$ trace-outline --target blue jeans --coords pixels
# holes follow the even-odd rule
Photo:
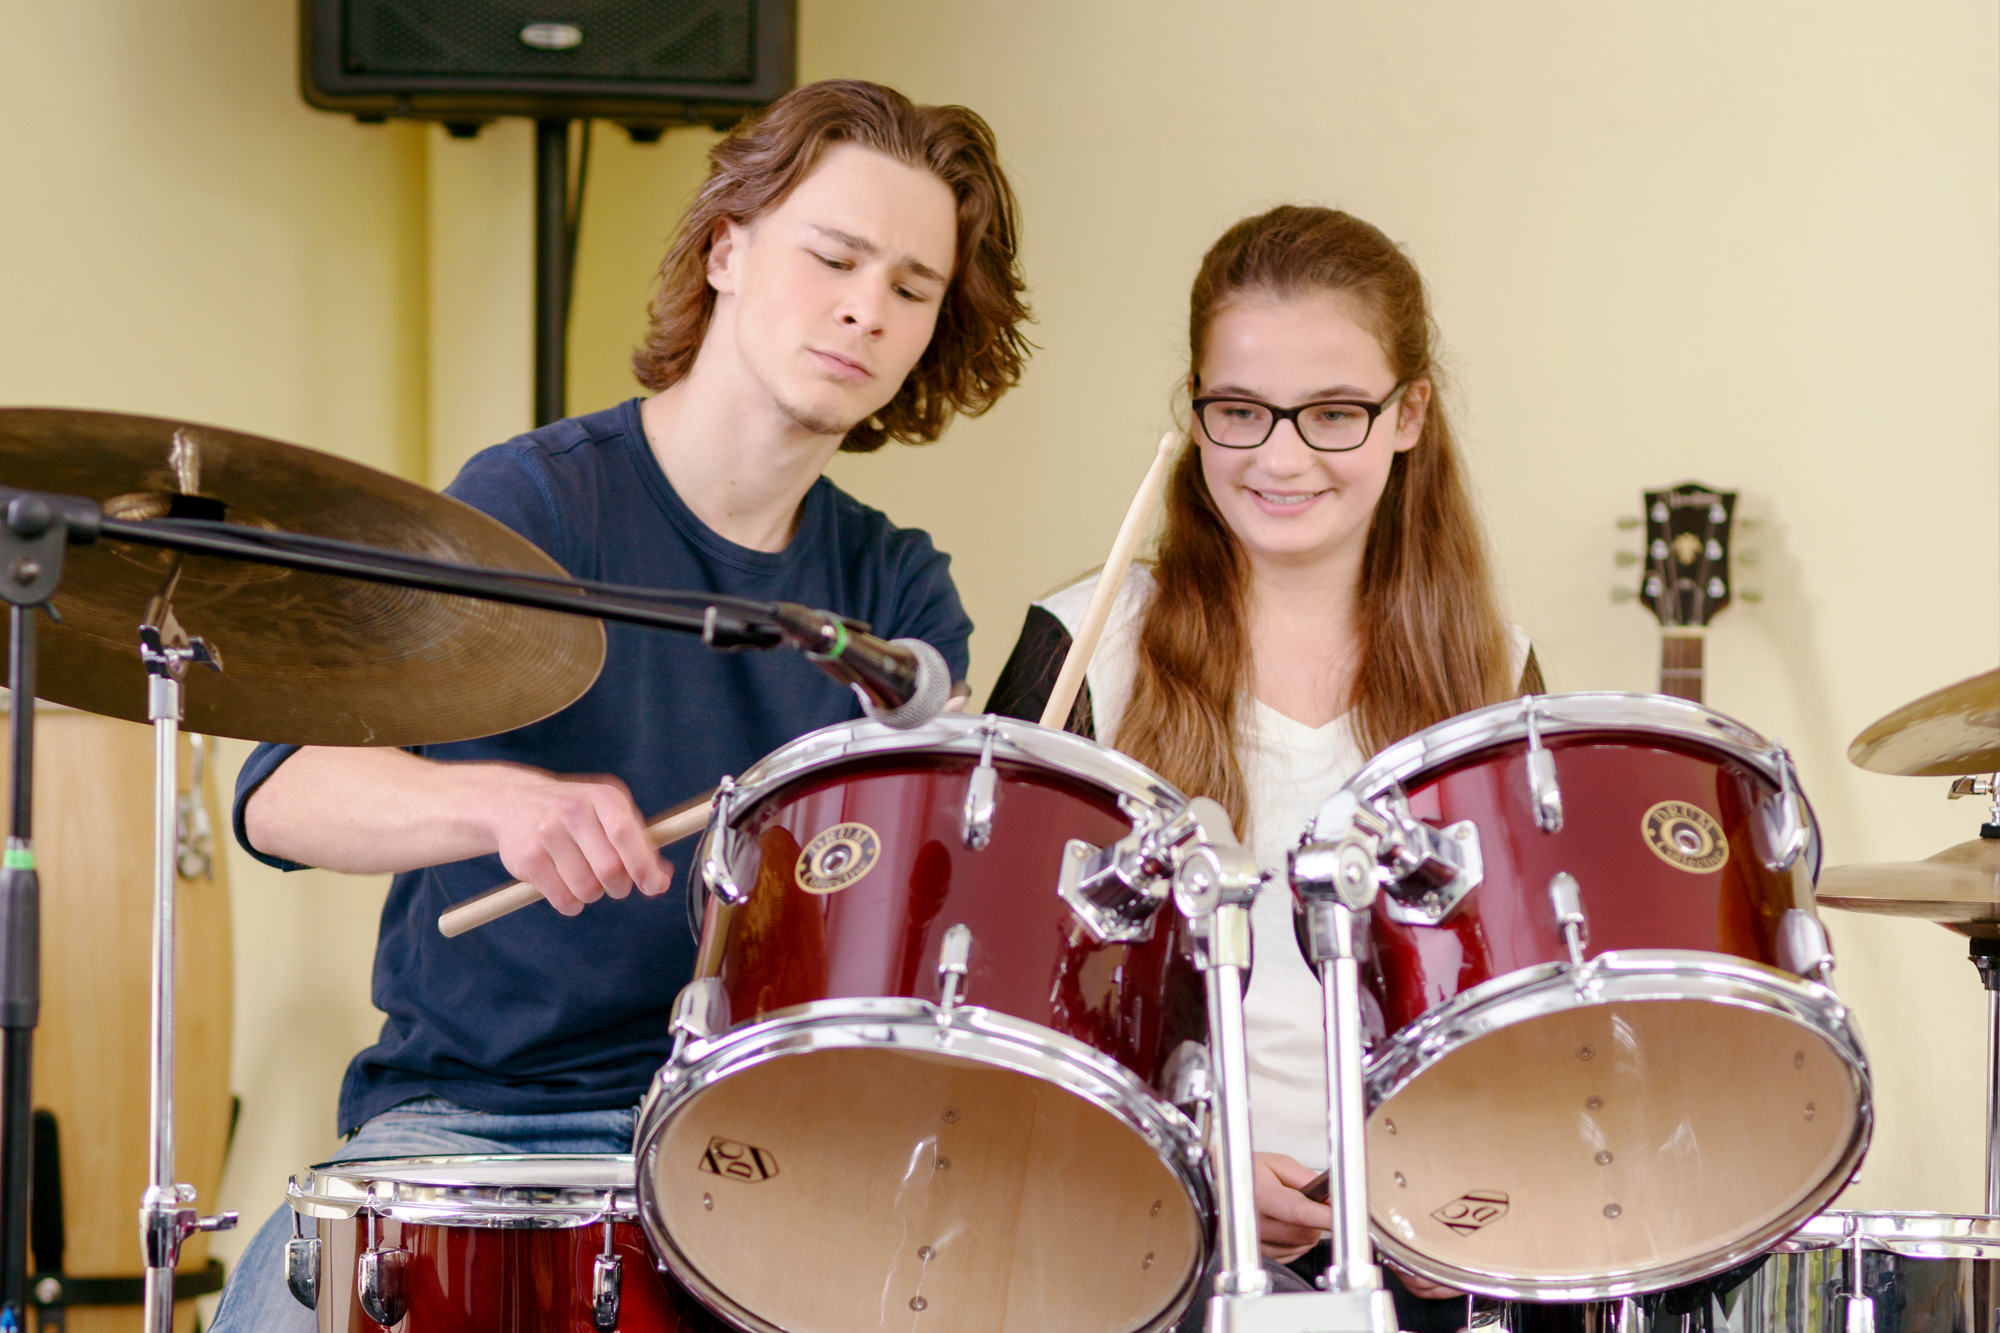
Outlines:
[[[341,1148],[332,1160],[351,1161],[426,1155],[540,1153],[627,1153],[631,1151],[638,1109],[519,1115],[494,1114],[471,1110],[434,1097],[407,1101],[367,1121]],[[293,1297],[285,1281],[285,1248],[294,1231],[292,1208],[282,1203],[260,1228],[238,1262],[224,1292],[209,1333],[317,1333],[317,1316]]]

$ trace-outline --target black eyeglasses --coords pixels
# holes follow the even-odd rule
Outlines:
[[[1343,452],[1358,448],[1366,442],[1378,417],[1402,395],[1408,383],[1400,383],[1380,402],[1336,400],[1314,402],[1287,409],[1252,399],[1223,397],[1194,398],[1192,407],[1209,440],[1220,447],[1232,449],[1253,449],[1267,442],[1279,422],[1291,420],[1308,447],[1320,452]]]

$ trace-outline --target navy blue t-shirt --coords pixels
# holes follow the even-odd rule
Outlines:
[[[432,1094],[482,1111],[520,1113],[618,1108],[635,1104],[671,1048],[667,1026],[672,1000],[691,975],[695,952],[684,902],[694,841],[669,849],[674,887],[660,898],[603,899],[569,919],[542,903],[450,940],[438,933],[437,918],[449,906],[512,879],[494,855],[395,876],[382,916],[371,994],[387,1017],[377,1044],[354,1057],[342,1086],[338,1123],[343,1132],[405,1099]],[[865,620],[883,637],[918,637],[940,649],[956,680],[966,675],[971,627],[949,575],[947,560],[921,531],[901,529],[822,478],[807,493],[792,542],[776,554],[739,547],[706,527],[673,490],[645,440],[636,399],[606,411],[553,424],[474,456],[447,491],[525,535],[577,577],[800,603]],[[708,788],[801,734],[860,716],[857,698],[794,651],[715,653],[694,637],[608,623],[608,656],[601,677],[581,699],[551,718],[496,737],[417,749],[434,760],[515,761],[559,772],[616,774],[648,817]],[[250,848],[241,822],[247,798],[297,747],[264,745],[252,753],[236,784],[235,827],[239,842],[271,865],[299,868]]]

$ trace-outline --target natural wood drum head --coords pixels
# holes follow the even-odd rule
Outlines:
[[[1667,1271],[1724,1253],[1759,1230],[1817,1207],[1855,1134],[1859,1110],[1854,1072],[1835,1049],[1811,1031],[1775,1014],[1707,1001],[1669,1000],[1588,1005],[1510,1025],[1451,1052],[1374,1111],[1367,1128],[1371,1217],[1391,1248],[1406,1247],[1421,1264],[1528,1290]]]
[[[676,1247],[702,1276],[756,1317],[794,1333],[839,1333],[858,1328],[935,1333],[1041,1333],[1060,1328],[1125,1333],[1158,1326],[1182,1293],[1201,1253],[1202,1223],[1180,1182],[1146,1142],[1111,1113],[1051,1083],[973,1061],[931,1053],[839,1049],[783,1055],[736,1072],[694,1098],[666,1127],[651,1165],[659,1214]]]

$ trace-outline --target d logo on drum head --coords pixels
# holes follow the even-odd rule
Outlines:
[[[1728,861],[1729,847],[1722,829],[1715,819],[1699,807],[1681,801],[1663,801],[1652,806],[1642,818],[1642,835],[1648,847],[1662,860],[1678,869],[1695,874],[1705,874],[1720,870]]]
[[[801,889],[816,894],[830,894],[849,887],[868,872],[880,856],[880,839],[871,827],[859,823],[843,823],[826,829],[812,838],[802,850],[795,867],[795,878]]]

